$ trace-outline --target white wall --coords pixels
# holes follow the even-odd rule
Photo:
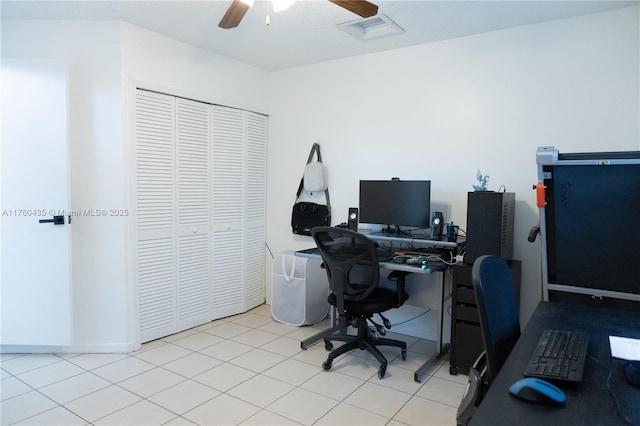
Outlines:
[[[539,220],[532,185],[538,182],[535,155],[537,146],[554,145],[562,152],[639,150],[640,108],[640,46],[639,13],[637,7],[495,32],[297,68],[274,73],[270,123],[267,215],[268,219],[267,241],[273,253],[312,246],[312,238],[291,234],[290,215],[297,187],[311,144],[318,139],[329,174],[334,224],[346,221],[348,207],[358,205],[358,180],[378,178],[428,179],[432,180],[432,208],[464,227],[466,222],[466,193],[472,189],[477,169],[490,176],[489,190],[497,190],[503,185],[517,196],[514,258],[523,260],[522,319],[527,320],[539,299],[539,243],[527,243],[527,234]]]
[[[246,107],[263,113],[267,108],[267,72],[258,69],[127,24],[114,22],[48,21],[2,21],[2,58],[53,58],[67,60],[69,72],[69,110],[71,209],[130,209],[129,177],[130,145],[128,116],[130,91],[134,82],[170,90],[177,94],[192,95],[198,99]],[[32,351],[125,351],[136,347],[138,334],[135,324],[135,288],[131,275],[131,230],[128,218],[94,217],[75,217],[72,226],[72,269],[73,335],[72,346],[63,348],[27,348]]]

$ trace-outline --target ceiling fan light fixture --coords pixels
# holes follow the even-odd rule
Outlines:
[[[285,10],[289,8],[296,1],[294,0],[272,0],[273,10],[275,12],[280,12]]]

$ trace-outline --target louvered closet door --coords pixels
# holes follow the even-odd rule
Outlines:
[[[138,90],[136,92],[134,120],[135,206],[135,267],[138,291],[140,338],[144,342],[173,333],[176,326],[176,270],[175,157],[175,140],[174,97]]]
[[[249,309],[265,302],[265,241],[266,171],[267,125],[267,117],[259,114],[247,112],[246,175],[245,183],[246,187],[246,250],[246,278],[245,309]]]
[[[209,115],[210,105],[178,98],[176,102],[176,128],[178,221],[177,274],[177,332],[204,323],[211,319],[209,310],[210,284],[209,250],[210,194],[210,120]]]
[[[222,317],[242,312],[244,304],[243,300],[245,283],[246,253],[244,242],[244,155],[245,149],[244,144],[245,113],[241,110],[215,106],[212,109],[212,163],[213,189],[212,206],[213,218],[212,241],[212,311],[214,318]]]

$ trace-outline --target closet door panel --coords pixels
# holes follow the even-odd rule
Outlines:
[[[212,241],[213,253],[212,260],[213,270],[212,301],[212,319],[233,315],[244,311],[244,304],[245,270],[249,266],[243,242],[243,233],[242,229],[222,231],[214,231]]]
[[[177,176],[177,204],[178,238],[177,251],[178,255],[177,306],[177,332],[210,321],[209,301],[210,293],[209,241],[210,213],[210,148],[209,144],[210,126],[209,114],[210,106],[203,103],[177,98],[176,103],[176,130]]]
[[[247,112],[246,163],[245,183],[246,187],[246,209],[245,214],[247,267],[246,268],[246,310],[265,302],[265,267],[264,242],[266,238],[265,223],[266,189],[266,164],[267,116]]]
[[[244,111],[225,107],[213,106],[212,111],[212,150],[213,156],[212,160],[213,186],[213,218],[216,229],[241,228],[244,214],[244,164],[245,160],[244,155],[245,148],[244,133]]]
[[[136,92],[134,125],[135,201],[135,268],[138,287],[139,323],[141,342],[148,341],[174,332],[176,317],[176,297],[175,284],[176,280],[175,197],[175,140],[174,97],[139,90]]]

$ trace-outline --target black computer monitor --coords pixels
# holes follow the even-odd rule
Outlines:
[[[550,178],[544,180],[547,203],[545,207],[547,258],[549,283],[640,294],[640,164],[605,164],[594,160],[592,165],[565,165],[545,166],[544,170]]]
[[[389,230],[399,232],[401,227],[429,228],[430,220],[430,190],[431,182],[427,180],[360,180],[359,215],[359,221],[363,223],[387,225]]]

